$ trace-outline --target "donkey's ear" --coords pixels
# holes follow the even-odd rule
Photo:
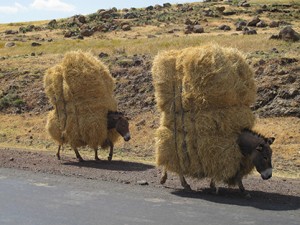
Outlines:
[[[273,137],[269,138],[267,138],[266,141],[270,146],[274,141],[276,139]]]

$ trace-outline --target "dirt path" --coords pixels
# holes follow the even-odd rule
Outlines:
[[[170,174],[165,186],[160,185],[159,182],[161,171],[152,165],[135,162],[121,161],[120,160],[109,162],[105,160],[98,162],[91,160],[79,163],[76,159],[65,155],[62,160],[57,160],[53,152],[40,152],[18,149],[0,148],[0,167],[7,168],[11,168],[58,175],[77,177],[88,179],[99,180],[122,183],[125,185],[147,185],[154,188],[169,188],[173,193],[181,194],[181,186],[177,176]],[[286,205],[299,203],[300,197],[300,179],[277,178],[275,177],[267,181],[262,181],[259,176],[252,175],[244,180],[244,185],[254,199],[265,199],[270,202],[286,204]],[[188,179],[188,183],[190,183],[193,190],[195,190],[194,194],[204,194],[206,197],[211,195],[209,187],[209,180],[206,179],[202,180]],[[220,195],[226,198],[236,198],[242,197],[237,188],[229,188],[223,185],[220,190]]]

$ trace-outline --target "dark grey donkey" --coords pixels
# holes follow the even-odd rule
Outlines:
[[[257,171],[261,174],[261,178],[265,180],[271,178],[272,174],[272,165],[271,161],[272,157],[272,150],[270,145],[274,142],[275,138],[267,138],[255,132],[248,129],[244,129],[238,137],[237,142],[239,146],[241,152],[244,156],[241,160],[240,164],[241,166],[239,170],[237,171],[235,176],[229,179],[224,181],[230,185],[238,185],[241,192],[244,193],[247,197],[251,196],[247,193],[245,193],[245,189],[242,182],[243,177],[246,175],[255,167]],[[183,174],[179,174],[180,179],[181,183],[185,190],[191,190],[190,186],[186,181]],[[167,178],[167,171],[164,169],[160,182],[162,184],[166,182]],[[212,178],[210,185],[211,188],[215,189],[216,193],[218,193],[218,189],[215,184],[215,182]],[[246,165],[248,160],[252,163],[250,165]]]
[[[129,141],[131,137],[130,136],[128,119],[125,117],[123,113],[119,112],[113,112],[109,111],[107,115],[107,128],[108,130],[113,129],[115,128],[118,133],[123,137],[124,141]],[[103,144],[100,146],[103,148],[110,147],[110,152],[108,158],[109,161],[111,161],[113,156],[113,150],[114,146],[112,142],[112,141],[107,138]],[[84,161],[79,152],[77,148],[74,148],[75,154],[79,161]],[[59,145],[58,150],[56,154],[57,158],[60,159],[60,153],[61,145]],[[98,156],[98,148],[95,149],[95,160],[100,160]]]

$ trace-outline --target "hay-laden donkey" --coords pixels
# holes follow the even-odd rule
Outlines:
[[[274,141],[275,137],[267,138],[253,131],[248,129],[244,129],[239,135],[237,139],[237,143],[241,152],[244,157],[242,158],[240,163],[241,167],[232,178],[224,181],[226,183],[230,185],[238,185],[240,191],[246,195],[250,197],[249,193],[246,193],[242,181],[243,177],[249,173],[249,168],[245,168],[244,165],[245,165],[244,161],[250,159],[252,165],[250,165],[250,171],[254,166],[261,175],[262,179],[266,180],[272,177],[272,150],[270,146]],[[183,174],[179,174],[180,179],[181,183],[185,190],[191,190],[190,185],[187,183]],[[163,184],[167,181],[167,172],[165,168],[164,168],[160,183]],[[217,188],[215,182],[212,178],[210,185],[210,187],[218,193],[218,186]],[[218,163],[217,161],[214,163]]]
[[[124,115],[122,112],[113,112],[109,111],[107,115],[107,129],[109,130],[116,129],[116,130],[123,138],[126,142],[130,140],[131,139],[128,120]],[[109,151],[108,161],[112,161],[114,145],[113,143],[108,137],[103,144],[102,142],[101,148],[102,148],[110,147],[110,153]],[[77,148],[78,147],[73,146],[72,148],[74,151],[78,160],[82,162],[83,161],[84,161],[79,152]],[[98,148],[94,148],[95,154],[95,160],[100,160],[98,156]],[[60,161],[60,154],[61,146],[63,145],[59,145],[58,150],[56,154],[57,157]],[[82,146],[87,145],[84,143],[82,143]]]

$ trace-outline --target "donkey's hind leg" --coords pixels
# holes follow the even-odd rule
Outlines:
[[[179,174],[179,179],[180,177],[181,184],[183,187],[185,191],[192,191],[191,187],[190,186],[186,181],[183,175],[181,174]]]
[[[160,180],[160,184],[164,184],[166,182],[167,178],[167,171],[165,167],[163,169],[162,175]]]

